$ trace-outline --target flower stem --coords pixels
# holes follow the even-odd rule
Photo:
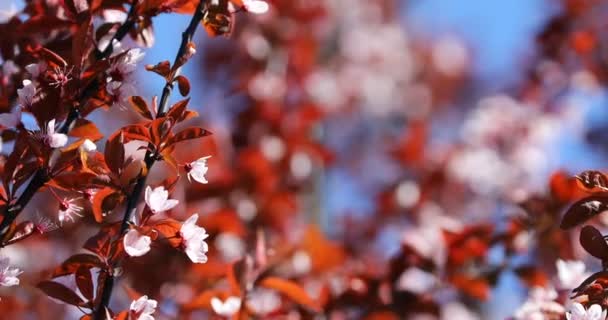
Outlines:
[[[187,28],[182,34],[182,41],[179,49],[176,55],[173,65],[176,65],[186,54],[188,49],[188,45],[191,41],[203,17],[204,13],[206,0],[200,0],[196,10]],[[147,174],[140,174],[136,181],[130,197],[129,197],[122,221],[119,235],[122,235],[129,228],[129,223],[136,211],[138,202],[143,192],[147,178]],[[105,316],[111,297],[115,279],[114,274],[107,274],[102,290],[100,303],[95,312],[94,319],[99,320],[103,320]],[[166,112],[169,99],[173,89],[173,80],[168,80],[163,89],[158,108],[156,113],[156,117],[162,117]],[[149,172],[151,168],[157,160],[155,153],[149,147],[144,159],[146,169],[141,172]],[[115,261],[112,267],[114,269],[120,266],[120,261]],[[179,74],[181,66],[174,73]]]

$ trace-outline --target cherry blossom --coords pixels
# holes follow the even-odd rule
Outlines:
[[[150,237],[140,234],[136,229],[130,229],[125,235],[123,239],[124,248],[127,254],[132,257],[138,257],[144,255],[150,251],[150,245],[152,241]]]
[[[545,319],[547,314],[558,315],[563,315],[566,309],[559,303],[554,301],[557,297],[557,292],[551,288],[536,287],[530,290],[528,300],[515,312],[514,319],[519,320],[536,320]]]
[[[47,70],[48,65],[44,62],[40,62],[36,63],[25,66],[25,68],[29,74],[30,74],[32,79],[36,79]]]
[[[67,135],[60,133],[55,133],[55,119],[51,119],[46,126],[46,131],[44,137],[44,142],[49,146],[53,148],[60,148],[66,145],[68,139]]]
[[[211,156],[206,156],[185,165],[185,171],[186,169],[188,180],[193,179],[198,182],[203,184],[207,184],[208,182],[204,175],[208,172],[207,161]]]
[[[204,241],[209,235],[207,234],[205,229],[196,225],[198,218],[198,214],[194,214],[184,222],[180,230],[180,235],[183,239],[182,246],[185,252],[194,263],[203,263],[207,262],[207,258],[206,254],[208,251],[208,244]]]
[[[26,108],[30,108],[32,106],[35,94],[36,94],[37,89],[34,83],[30,80],[22,80],[23,88],[17,90],[18,98],[19,104]]]
[[[20,107],[17,107],[13,112],[0,114],[0,126],[7,127],[5,128],[10,128],[18,126],[21,122],[22,112]]]
[[[249,12],[256,14],[261,14],[266,13],[269,9],[269,5],[265,1],[255,0],[244,0],[243,3],[245,9]]]
[[[95,143],[88,139],[85,139],[81,146],[81,150],[85,151],[86,152],[92,152],[97,150],[97,147]]]
[[[84,208],[75,204],[76,199],[65,199],[60,202],[60,209],[58,213],[58,220],[60,225],[62,225],[64,221],[69,221],[74,222],[74,215],[81,217],[80,211]]]
[[[137,320],[154,320],[153,314],[158,304],[156,300],[150,299],[145,295],[132,302],[130,306],[130,319]]]
[[[16,277],[23,272],[17,268],[10,267],[10,259],[7,257],[0,257],[0,286],[14,286],[19,285],[20,280]]]
[[[238,312],[241,306],[241,298],[233,296],[230,296],[222,302],[219,298],[213,297],[210,302],[214,312],[221,316],[229,317],[233,316],[236,312]]]
[[[588,309],[585,309],[584,306],[579,303],[575,302],[571,306],[569,311],[566,314],[566,318],[569,320],[605,320],[607,315],[607,311],[602,309],[601,305],[595,304],[591,305]]]
[[[111,107],[117,107],[123,110],[127,109],[129,105],[128,98],[136,94],[136,90],[133,84],[127,82],[111,81],[106,85],[106,89],[108,93],[111,97]]]
[[[157,213],[169,210],[176,206],[180,202],[175,199],[169,199],[169,194],[167,190],[162,186],[157,187],[153,189],[149,186],[145,189],[145,201],[148,206],[152,211],[153,213]]]
[[[584,262],[580,261],[566,261],[559,259],[556,263],[557,270],[558,274],[559,286],[560,289],[572,289],[577,287],[590,275],[586,271]]]

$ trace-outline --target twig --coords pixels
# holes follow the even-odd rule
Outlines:
[[[174,61],[174,67],[184,57],[188,49],[188,45],[191,41],[203,17],[206,0],[200,0],[197,8],[187,28],[182,34],[182,41]],[[122,235],[129,228],[129,222],[136,211],[138,202],[143,192],[147,178],[147,174],[140,174],[135,183],[131,196],[129,197],[123,218],[119,235]],[[100,303],[95,313],[94,319],[99,320],[103,320],[111,298],[115,277],[110,273],[106,278],[103,285]],[[168,80],[163,89],[157,112],[157,118],[164,116],[172,90],[174,85],[172,80]],[[146,168],[145,172],[149,172],[157,158],[154,152],[153,153],[150,147],[145,156],[144,160]],[[115,261],[111,269],[119,267],[121,261]],[[175,71],[175,75],[180,73],[181,65]]]
[[[41,188],[49,181],[48,169],[45,167],[38,169],[22,193],[14,204],[9,204],[2,214],[3,218],[0,224],[0,241],[3,240],[10,226],[37,192]],[[121,41],[126,35],[136,22],[136,5],[139,0],[134,0],[126,20],[119,28],[106,48],[102,52],[96,51],[95,54],[96,59],[100,60],[109,57],[113,51],[112,43],[114,40]],[[60,133],[67,134],[80,115],[79,107],[72,107],[64,123],[59,130]],[[96,82],[91,82],[91,85],[84,89],[80,100],[86,100],[91,91],[90,86],[94,86]],[[3,243],[0,243],[1,248]]]

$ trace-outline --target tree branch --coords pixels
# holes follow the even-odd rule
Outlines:
[[[43,187],[49,180],[48,172],[48,168],[39,168],[36,172],[22,193],[14,204],[7,205],[2,215],[3,219],[0,223],[0,241],[3,241],[10,226],[30,201],[39,189]],[[99,60],[109,57],[113,51],[112,43],[114,40],[121,41],[134,25],[137,19],[136,14],[136,5],[138,0],[133,1],[126,20],[119,28],[106,48],[101,52],[97,49],[95,53],[95,58]],[[64,123],[59,130],[60,133],[67,134],[75,122],[80,117],[80,112],[77,107],[72,107],[69,112],[67,117]],[[86,100],[91,91],[91,87],[97,85],[96,82],[91,82],[83,91],[80,100]],[[3,243],[0,243],[0,247],[2,247]]]
[[[140,174],[135,183],[131,196],[129,197],[122,221],[119,235],[122,236],[128,228],[131,220],[137,209],[137,205],[146,185],[147,174]],[[203,17],[206,0],[200,0],[196,10],[187,28],[182,34],[182,41],[174,61],[174,67],[184,57],[188,49],[188,45],[191,41]],[[105,316],[105,311],[109,304],[111,297],[115,279],[114,275],[109,273],[104,281],[100,303],[95,313],[94,319],[99,320],[103,320]],[[157,112],[157,118],[164,116],[173,87],[173,81],[169,79],[164,86]],[[148,148],[144,160],[146,167],[148,173],[156,161],[156,155],[150,150],[153,148]],[[115,261],[112,267],[114,269],[120,266],[120,261]],[[179,74],[182,65],[175,70],[175,75]]]

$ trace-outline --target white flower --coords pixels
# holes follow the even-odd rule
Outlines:
[[[185,165],[185,168],[187,172],[187,176],[190,182],[191,178],[198,182],[203,184],[207,184],[208,182],[204,175],[208,172],[207,161],[211,156],[207,156],[199,159],[190,163]]]
[[[169,195],[167,190],[162,186],[157,187],[153,189],[148,185],[145,191],[145,201],[148,206],[152,211],[153,213],[157,213],[169,210],[176,206],[180,202],[175,199],[168,199]]]
[[[67,135],[59,133],[55,133],[55,119],[52,119],[47,123],[45,137],[44,135],[44,140],[46,144],[53,148],[59,148],[65,146],[67,143],[68,138]]]
[[[269,6],[266,2],[258,0],[244,0],[243,2],[245,9],[249,12],[256,14],[262,14],[268,11],[269,7]]]
[[[10,77],[15,74],[19,72],[19,67],[11,60],[7,60],[2,63],[2,72],[5,77]]]
[[[125,251],[129,256],[134,257],[138,257],[144,255],[150,251],[150,245],[152,241],[149,236],[141,235],[136,229],[131,229],[124,235],[123,242]]]
[[[123,81],[123,82],[131,80],[130,77],[136,69],[137,65],[143,58],[145,54],[142,49],[136,48],[128,51],[124,54],[116,61],[114,63],[107,72],[110,78],[116,81]]]
[[[565,311],[564,307],[560,304],[554,301],[557,297],[557,292],[551,288],[536,287],[530,290],[528,300],[514,313],[514,319],[519,320],[542,320],[546,318],[546,315],[563,315]]]
[[[273,290],[262,288],[258,288],[249,293],[246,301],[247,305],[252,311],[258,315],[262,316],[266,315],[275,311],[281,307],[281,298],[277,292]]]
[[[35,94],[36,94],[36,88],[35,84],[31,81],[26,79],[26,80],[22,80],[23,88],[17,90],[18,98],[19,103],[24,107],[28,108],[32,106]]]
[[[241,299],[238,297],[233,296],[229,297],[223,302],[217,297],[213,297],[210,302],[213,309],[218,315],[226,317],[231,317],[237,312],[238,312],[241,306]]]
[[[0,286],[14,286],[19,284],[19,279],[16,277],[23,272],[19,269],[10,267],[9,263],[10,261],[8,257],[0,257]]]
[[[30,64],[24,67],[31,76],[33,80],[34,79],[38,78],[41,74],[45,72],[48,66],[47,66],[46,62],[38,62],[40,63]]]
[[[410,267],[402,273],[398,280],[395,286],[401,290],[408,291],[418,294],[422,294],[428,292],[437,285],[438,281],[436,277],[431,273],[427,272],[416,267]]]
[[[74,221],[74,215],[81,217],[83,216],[79,212],[84,208],[73,204],[77,199],[64,199],[60,204],[60,209],[58,215],[58,220],[61,226],[64,221]]]
[[[17,107],[14,112],[0,114],[0,125],[7,128],[15,128],[21,121],[22,112],[20,107]]]
[[[566,313],[566,318],[569,320],[606,320],[607,311],[602,309],[600,305],[596,304],[591,305],[586,311],[584,306],[579,303],[575,302],[571,307],[570,311]]]
[[[111,81],[106,85],[106,89],[111,98],[111,107],[117,107],[124,110],[128,109],[129,103],[128,98],[136,94],[135,88],[131,83],[127,82]]]
[[[86,152],[92,152],[97,150],[97,147],[95,143],[88,139],[85,139],[81,146],[81,149]]]
[[[130,306],[130,319],[135,320],[154,320],[154,317],[151,315],[154,313],[157,306],[157,301],[152,299],[148,299],[147,295],[145,295],[132,302]]]
[[[585,266],[584,262],[580,261],[566,261],[559,259],[556,263],[558,275],[560,289],[572,289],[578,287],[589,275],[589,273],[585,272]]]
[[[196,225],[198,218],[198,214],[194,214],[184,222],[180,230],[180,236],[182,237],[184,250],[193,263],[203,263],[207,262],[207,258],[206,254],[208,251],[208,244],[204,241],[209,235],[207,234],[205,229]]]

